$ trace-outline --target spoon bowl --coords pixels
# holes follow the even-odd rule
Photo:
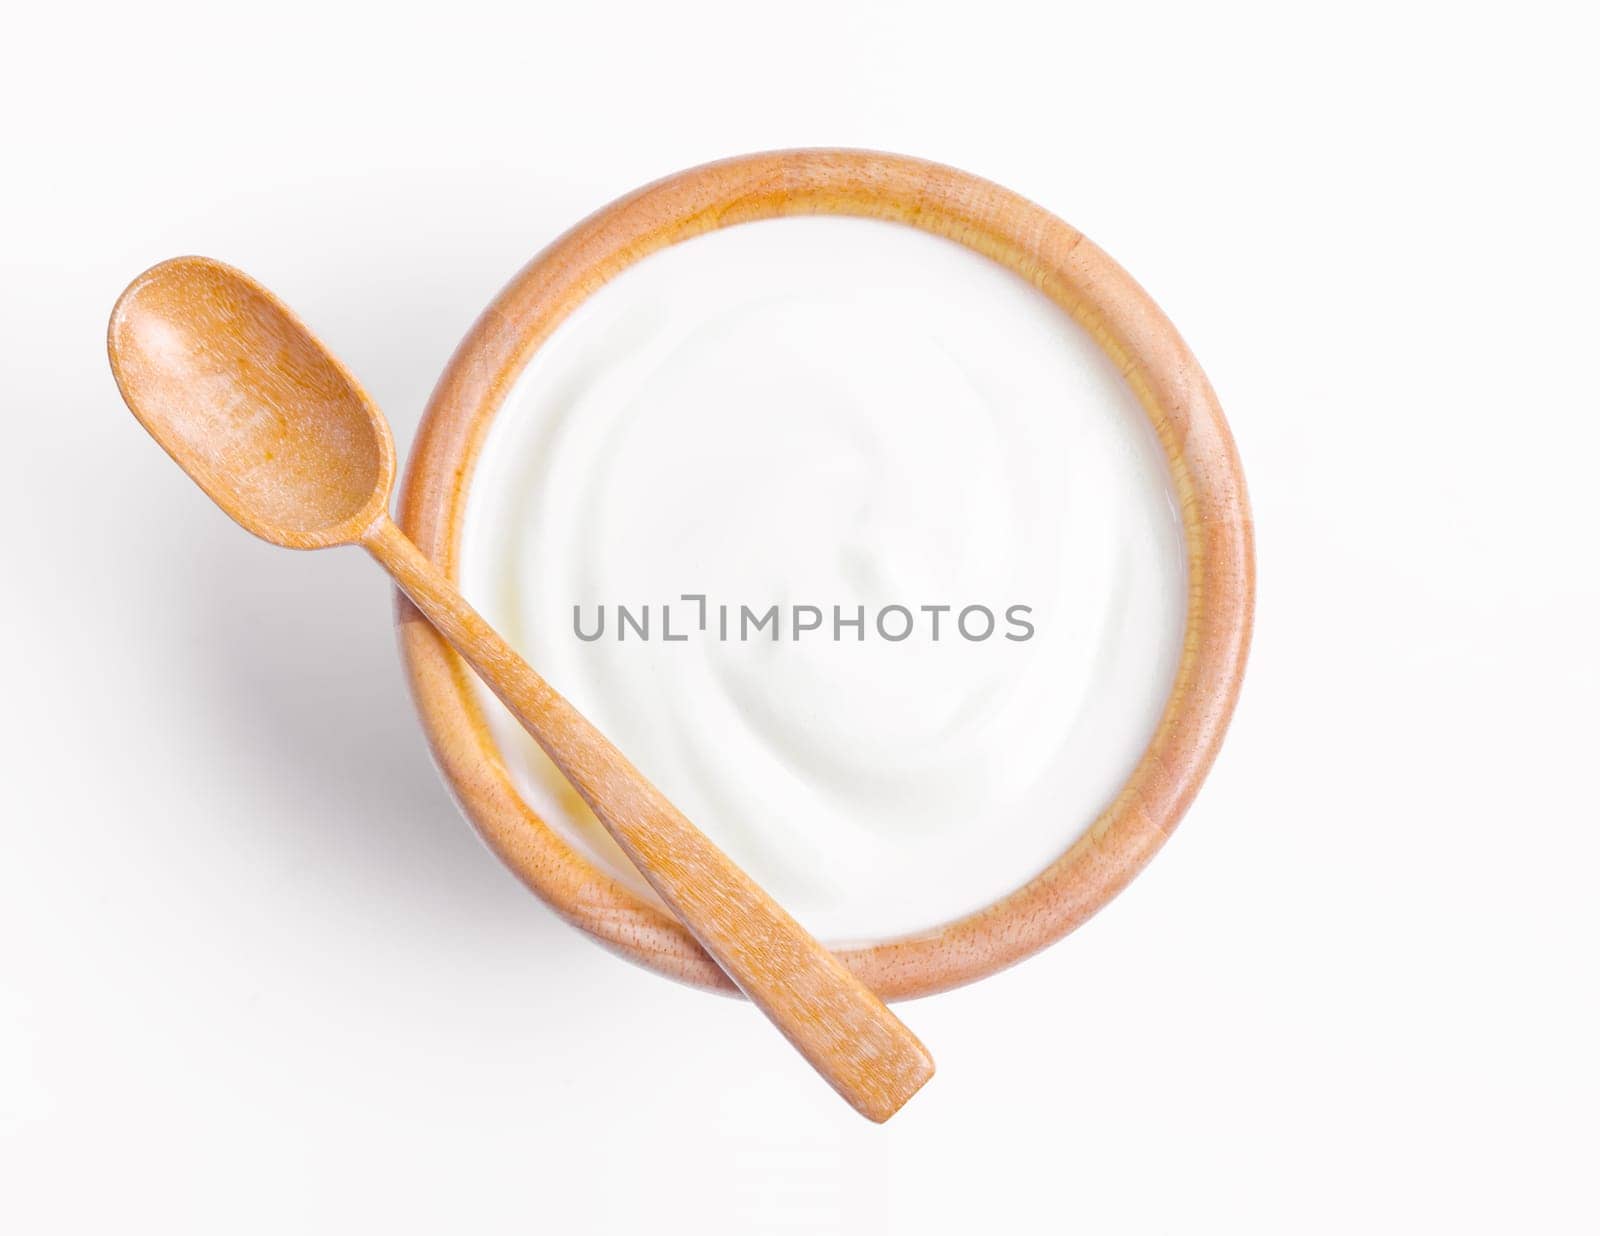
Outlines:
[[[355,542],[386,512],[395,472],[394,446],[386,421],[357,381],[319,342],[288,307],[242,272],[207,258],[180,257],[159,264],[135,280],[118,300],[109,322],[108,347],[113,371],[131,409],[150,434],[226,513],[253,534],[284,547],[310,549]]]

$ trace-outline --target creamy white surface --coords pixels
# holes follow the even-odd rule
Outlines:
[[[1138,405],[1101,354],[1067,316],[1016,277],[960,247],[894,224],[812,218],[739,226],[650,256],[589,299],[537,353],[496,419],[472,480],[462,546],[461,579],[467,597],[716,842],[816,933],[840,943],[914,933],[985,905],[1026,882],[1066,848],[1110,800],[1149,739],[1176,667],[1185,590],[1180,535],[1159,447]],[[517,723],[485,692],[492,726],[521,792],[547,821],[635,888],[647,888]],[[832,640],[831,606],[888,605],[986,604],[1001,620],[992,639],[967,642],[945,614],[938,642],[926,637],[928,615],[905,642]],[[697,608],[682,593],[754,609],[812,603],[829,615],[822,630],[795,639],[722,642],[696,629]],[[650,641],[616,639],[616,604],[652,606]],[[1005,609],[1031,605],[1032,639],[1006,641]],[[605,638],[585,643],[574,634],[574,605],[591,632],[597,603],[608,607]],[[662,603],[689,641],[660,640]]]

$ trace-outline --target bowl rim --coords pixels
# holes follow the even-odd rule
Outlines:
[[[972,174],[907,156],[860,150],[807,149],[750,154],[696,167],[654,182],[607,205],[558,238],[519,272],[476,321],[449,360],[421,421],[402,485],[399,523],[425,554],[456,580],[467,489],[490,424],[532,355],[578,304],[621,271],[657,249],[738,223],[801,215],[841,215],[899,222],[955,241],[1018,273],[1070,314],[1116,365],[1149,417],[1164,451],[1182,526],[1188,573],[1187,613],[1178,669],[1157,729],[1121,790],[1084,833],[1037,877],[982,910],[916,935],[838,951],[845,964],[884,999],[914,998],[974,981],[1014,964],[1072,931],[1120,892],[1156,853],[1187,810],[1216,756],[1237,699],[1251,636],[1254,596],[1253,526],[1239,457],[1213,389],[1175,328],[1134,279],[1083,235],[1036,204]],[[676,918],[593,864],[519,797],[487,726],[470,671],[403,596],[397,596],[396,626],[406,673],[433,756],[463,811],[493,852],[557,913],[621,955],[671,978],[734,995],[737,991]]]

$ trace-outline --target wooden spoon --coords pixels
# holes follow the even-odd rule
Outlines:
[[[209,259],[186,257],[159,264],[132,282],[113,309],[107,338],[111,365],[124,400],[144,427],[219,506],[245,529],[274,544],[302,550],[357,543],[370,553],[538,741],[634,863],[719,965],[846,1100],[873,1121],[887,1120],[932,1076],[935,1067],[924,1046],[885,1005],[669,803],[588,720],[554,690],[463,600],[449,580],[399,530],[387,513],[396,460],[389,426],[360,385],[281,301],[241,272]]]

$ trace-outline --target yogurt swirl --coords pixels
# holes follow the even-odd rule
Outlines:
[[[555,331],[514,386],[489,433],[470,485],[460,574],[465,595],[695,822],[814,932],[836,943],[866,942],[925,930],[1004,896],[1056,858],[1112,799],[1151,735],[1178,663],[1185,588],[1181,534],[1159,443],[1111,365],[1067,316],[1016,276],[953,244],[890,223],[830,218],[765,222],[720,231],[651,256],[596,293]],[[491,727],[520,791],[546,820],[607,869],[647,894],[647,887],[515,721],[484,691]],[[785,638],[718,638],[717,606],[781,614]],[[873,616],[898,607],[914,620],[905,638],[880,639]],[[970,637],[983,624],[975,606],[995,618],[988,638]],[[866,631],[833,621],[863,613]]]

